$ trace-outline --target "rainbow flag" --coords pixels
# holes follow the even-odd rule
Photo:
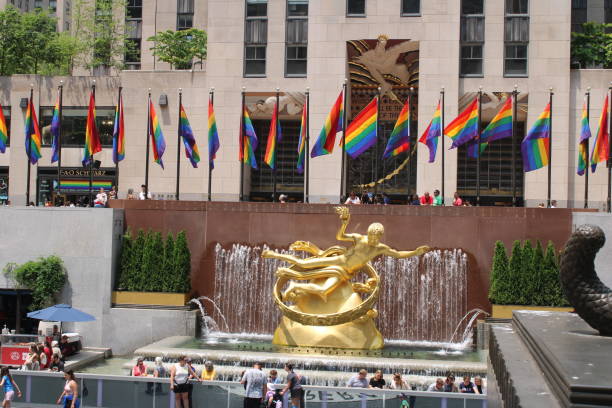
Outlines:
[[[52,119],[50,127],[50,132],[52,136],[52,150],[51,163],[57,162],[59,160],[60,146],[60,106],[59,95],[53,111]]]
[[[306,141],[308,136],[307,131],[307,121],[308,115],[306,102],[303,106],[303,109],[299,136],[298,147],[298,153],[297,170],[299,174],[303,174],[304,170],[305,163],[306,147]]]
[[[116,165],[125,158],[125,134],[124,119],[123,108],[122,95],[119,95],[118,105],[116,106],[113,130],[113,161]]]
[[[600,118],[598,124],[598,130],[596,134],[591,153],[591,160],[590,160],[592,172],[595,172],[598,163],[608,159],[609,151],[608,114],[608,95],[606,95]]]
[[[214,160],[216,157],[216,153],[220,147],[220,143],[217,128],[215,115],[214,111],[214,107],[211,100],[209,98],[208,115],[208,143],[209,163],[210,169],[214,168]]]
[[[88,165],[93,159],[93,155],[98,152],[102,151],[100,139],[95,120],[96,116],[94,92],[91,92],[86,125],[85,143],[84,147],[82,165]]]
[[[456,148],[477,137],[478,135],[478,98],[475,98],[473,102],[456,118],[444,129],[444,134],[452,139],[453,142],[451,148]]]
[[[149,100],[149,131],[152,142],[154,161],[156,162],[164,169],[163,161],[162,159],[166,146],[160,123],[155,111],[154,106],[151,100]]]
[[[252,168],[257,169],[257,163],[255,155],[255,151],[258,145],[258,140],[246,107],[244,107],[243,116],[243,125],[240,133],[239,154],[239,160],[246,164],[249,164]]]
[[[0,104],[0,151],[1,153],[5,153],[6,147],[8,143],[8,134],[6,122],[3,112],[3,108]]]
[[[280,143],[282,135],[281,132],[280,120],[278,118],[278,106],[275,104],[269,132],[264,160],[268,165],[271,169],[275,169],[276,165],[276,149],[277,143]]]
[[[410,135],[409,120],[410,112],[409,101],[407,100],[402,109],[399,115],[391,134],[384,152],[383,154],[383,158],[387,158],[392,156],[396,156],[405,151],[409,150],[410,144]]]
[[[89,190],[89,180],[78,180],[62,179],[60,183],[62,190]],[[106,190],[111,190],[113,182],[112,180],[94,180],[92,183],[92,187],[95,189],[103,188]]]
[[[41,135],[37,118],[32,99],[30,98],[27,109],[26,114],[24,127],[25,129],[25,144],[26,152],[31,164],[36,164],[41,157]]]
[[[378,97],[375,97],[353,120],[347,127],[345,134],[345,151],[353,158],[357,157],[377,142],[377,129]]]
[[[550,112],[550,102],[533,125],[521,144],[521,149],[523,160],[524,172],[535,170],[548,165],[549,163],[550,124],[551,117]]]
[[[424,132],[419,140],[419,142],[427,145],[429,149],[429,164],[435,161],[436,152],[437,152],[438,139],[441,134],[441,116],[440,101],[439,101],[435,112],[433,117],[428,126]]]
[[[185,149],[186,156],[190,161],[193,167],[197,169],[197,164],[200,160],[199,152],[196,141],[185,111],[181,103],[180,107],[179,130],[181,139],[182,138]]]
[[[513,123],[512,112],[512,98],[508,97],[502,107],[481,134],[480,141],[480,155],[484,152],[489,143],[498,140],[509,137],[512,137],[512,127]],[[467,152],[469,157],[474,158],[478,158],[478,151],[476,145],[479,143],[474,139],[468,143],[468,148]]]
[[[325,124],[321,131],[317,140],[315,143],[311,152],[311,157],[315,157],[332,153],[335,141],[336,134],[343,130],[343,116],[344,112],[343,97],[343,92],[341,91],[338,97],[326,119]]]
[[[584,175],[588,165],[588,149],[587,147],[588,141],[591,136],[588,114],[587,113],[587,105],[585,100],[583,107],[581,119],[581,132],[578,145],[578,155],[577,174],[581,176]]]

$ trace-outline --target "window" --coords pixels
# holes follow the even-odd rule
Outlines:
[[[126,13],[126,19],[130,20],[131,19],[142,19],[142,0],[130,0],[127,2]]]
[[[9,198],[8,196],[9,186],[9,166],[5,167],[0,167],[0,204],[5,205]]]
[[[194,0],[178,0],[177,5],[177,31],[188,29],[193,27],[194,7]]]
[[[347,0],[347,17],[366,17],[366,0]]]
[[[402,0],[401,3],[401,15],[404,16],[411,16],[420,15],[420,0]]]
[[[505,44],[504,49],[504,76],[527,76],[528,72],[528,58],[529,26],[530,21],[528,11],[528,0],[506,0],[505,30],[504,37]]]
[[[62,147],[75,147],[82,148],[85,140],[85,135],[87,112],[88,106],[81,107],[63,107],[61,127]],[[115,111],[114,107],[96,107],[96,122],[101,141],[103,147],[112,147],[112,137]],[[53,111],[53,107],[40,107],[40,123],[42,135],[42,145],[47,147],[51,145],[52,139],[50,131],[50,127]]]
[[[463,0],[461,6],[461,21],[460,38],[461,42],[460,65],[460,76],[483,76],[483,55],[484,33],[484,4],[483,0]]]
[[[57,1],[55,0],[50,0],[49,3],[49,9],[52,13],[56,13],[57,9]]]
[[[587,0],[572,0],[571,7],[572,5],[571,16],[571,28],[572,32],[582,32],[582,24],[587,22]]]
[[[137,70],[141,68],[141,49],[142,27],[142,0],[129,0],[127,3],[126,11],[125,34],[127,38],[126,41],[126,47],[124,59],[126,69],[131,70]]]
[[[267,25],[267,0],[246,0],[245,42],[245,47],[244,76],[265,76],[266,68]]]
[[[34,3],[34,8],[37,9],[42,9],[43,5],[42,2],[43,4],[42,0],[35,0]]]
[[[307,53],[308,31],[308,0],[287,0],[287,19],[285,75],[289,77],[302,77],[306,76],[307,70]]]
[[[139,70],[141,67],[141,39],[127,39],[126,44],[125,65],[127,70]]]

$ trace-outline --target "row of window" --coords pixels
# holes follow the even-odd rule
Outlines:
[[[529,20],[529,0],[505,0],[504,43],[504,76],[528,76],[528,67]],[[483,76],[483,50],[485,39],[484,33],[485,31],[484,0],[462,0],[461,9],[460,40],[461,44],[460,59],[460,76]]]
[[[287,0],[286,17],[285,62],[285,77],[305,77],[307,69],[308,18],[308,0]],[[268,25],[267,12],[267,0],[246,0],[245,27],[244,74],[248,77],[258,77],[265,76],[266,70],[266,58]]]
[[[346,13],[347,17],[366,17],[366,0],[347,0],[346,5]],[[416,16],[420,15],[420,0],[401,0],[401,8],[400,12],[401,16]]]

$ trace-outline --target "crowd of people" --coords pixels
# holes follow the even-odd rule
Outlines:
[[[394,373],[392,380],[388,385],[381,370],[377,370],[373,376],[368,380],[368,370],[362,369],[347,381],[346,386],[353,388],[359,388],[405,390],[412,390],[410,386],[402,377],[401,373]],[[485,389],[482,384],[482,379],[478,376],[474,378],[473,383],[470,376],[464,376],[463,381],[456,385],[454,374],[448,374],[446,379],[439,378],[427,388],[427,391],[436,392],[455,392],[479,394],[485,394]]]
[[[389,197],[386,193],[376,194],[367,191],[359,195],[352,190],[344,202],[344,204],[358,205],[361,204],[379,204],[386,205],[392,203]],[[427,190],[421,197],[417,194],[412,194],[407,197],[407,205],[428,206],[442,206],[444,205],[440,191],[436,189],[431,196]],[[471,206],[471,203],[467,200],[463,200],[457,192],[455,192],[453,197],[452,206]]]
[[[64,371],[65,357],[71,354],[75,351],[73,346],[68,341],[67,336],[62,336],[59,342],[55,340],[42,343],[34,344],[30,345],[30,349],[21,370],[40,371],[51,371],[60,372]]]

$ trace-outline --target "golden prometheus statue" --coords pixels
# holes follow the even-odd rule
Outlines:
[[[349,209],[345,207],[336,207],[336,213],[340,215],[341,225],[336,236],[337,240],[352,242],[352,247],[333,246],[323,251],[310,242],[296,241],[289,248],[293,250],[308,252],[314,256],[302,259],[291,255],[267,250],[263,251],[262,257],[279,259],[290,263],[290,267],[279,267],[276,272],[277,278],[272,296],[283,314],[281,321],[274,334],[273,343],[279,345],[325,347],[361,349],[379,349],[383,347],[383,339],[375,324],[373,319],[377,317],[377,311],[373,308],[380,294],[380,277],[369,261],[380,255],[404,258],[420,255],[428,251],[430,247],[422,246],[413,251],[398,251],[380,242],[385,229],[381,223],[372,223],[368,228],[367,236],[355,233],[346,233],[350,217]],[[361,271],[369,278],[363,283],[350,281]]]

